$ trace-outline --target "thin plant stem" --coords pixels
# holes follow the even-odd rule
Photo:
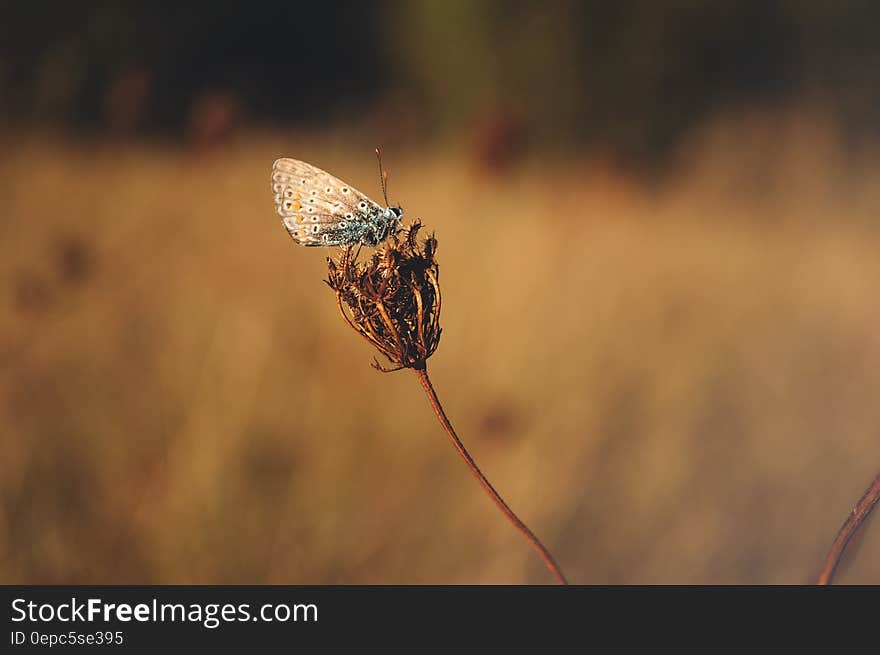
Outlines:
[[[560,584],[567,585],[567,580],[551,554],[532,531],[522,522],[510,508],[481,471],[460,440],[444,411],[434,388],[428,376],[426,368],[416,368],[415,371],[438,419],[452,441],[454,446],[470,470],[493,501],[507,518],[522,534],[541,558],[548,569]]]
[[[880,475],[879,473],[855,506],[839,531],[833,543],[817,582],[818,585],[828,585],[832,583],[833,577],[840,561],[849,542],[870,514],[880,499]]]

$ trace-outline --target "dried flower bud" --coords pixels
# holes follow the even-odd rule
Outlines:
[[[441,298],[438,277],[438,266],[434,258],[438,241],[432,235],[419,244],[417,236],[422,224],[416,220],[405,231],[405,238],[400,239],[398,233],[389,237],[384,248],[377,250],[366,262],[358,262],[360,248],[345,248],[337,262],[328,257],[328,285],[335,291],[340,311],[348,324],[380,351],[392,364],[392,368],[384,368],[375,360],[373,366],[385,372],[407,368],[424,370],[426,361],[437,349],[441,332],[439,321]]]

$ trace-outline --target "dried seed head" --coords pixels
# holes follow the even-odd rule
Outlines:
[[[388,239],[384,248],[376,251],[366,262],[357,261],[361,248],[346,248],[337,261],[328,257],[328,285],[335,291],[340,312],[351,327],[381,352],[393,364],[389,370],[374,362],[375,367],[386,372],[403,368],[424,369],[426,360],[436,351],[441,333],[439,322],[441,299],[438,277],[438,266],[434,258],[437,243],[433,235],[419,243],[417,237],[422,224],[416,220],[406,230],[402,240],[397,233]]]

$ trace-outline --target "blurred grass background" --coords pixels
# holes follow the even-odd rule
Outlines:
[[[378,198],[373,146],[383,144],[392,200],[437,232],[444,297],[441,346],[428,367],[446,409],[478,463],[514,509],[548,545],[573,583],[798,583],[811,581],[846,514],[880,467],[876,394],[879,381],[880,150],[877,146],[878,11],[870,3],[726,3],[708,10],[692,3],[631,2],[610,10],[601,3],[441,3],[427,2],[290,7],[279,16],[254,3],[235,9],[145,11],[128,2],[49,6],[54,19],[38,31],[38,9],[7,3],[0,60],[0,364],[0,581],[17,583],[548,583],[542,564],[486,498],[455,455],[410,372],[382,375],[367,366],[373,353],[345,327],[325,284],[324,251],[295,248],[273,212],[267,172],[278,156],[304,158]],[[841,582],[880,582],[880,536],[869,522],[838,577]],[[332,23],[336,48],[323,41]]]

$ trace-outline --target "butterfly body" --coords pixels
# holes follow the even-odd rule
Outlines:
[[[276,211],[293,239],[300,245],[311,247],[324,246],[350,246],[357,245],[376,246],[390,236],[397,228],[403,214],[401,207],[383,207],[349,185],[311,164],[290,158],[282,158],[274,161],[271,184]]]

